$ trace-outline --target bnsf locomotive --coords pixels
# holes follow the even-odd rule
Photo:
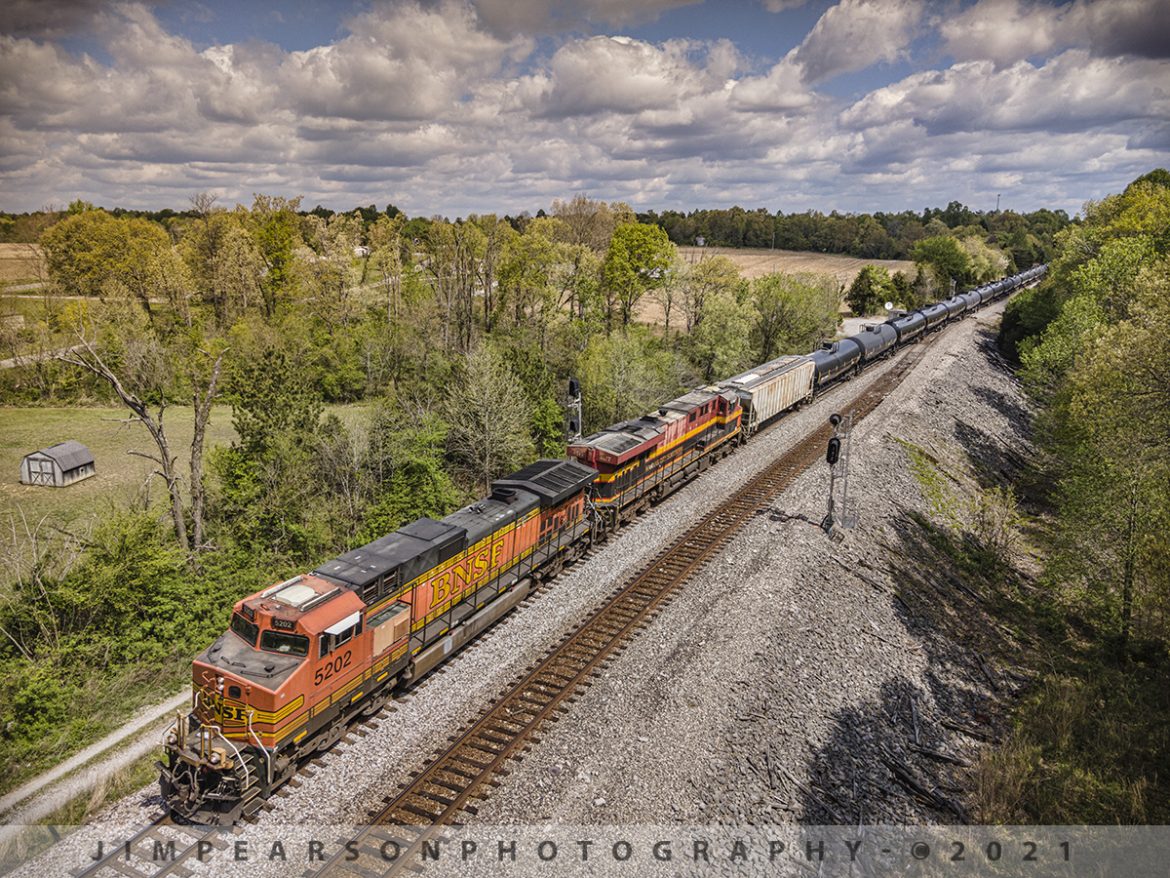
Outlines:
[[[423,675],[522,601],[537,582],[553,576],[614,530],[731,451],[769,421],[808,400],[827,385],[857,373],[874,360],[981,305],[1040,279],[1047,267],[1042,266],[882,323],[805,356],[783,356],[714,386],[697,389],[640,418],[619,423],[569,445],[567,460],[541,460],[493,484],[491,495],[438,521],[424,518],[314,569],[243,599],[234,606],[229,629],[193,661],[193,710],[178,718],[167,734],[160,780],[164,800],[174,815],[198,823],[227,824],[257,809],[264,798],[293,775],[301,758],[335,744],[355,718],[378,713],[397,688]]]

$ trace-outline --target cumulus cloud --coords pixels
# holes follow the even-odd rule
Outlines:
[[[619,3],[614,0],[404,0],[374,4],[324,29],[336,38],[297,52],[259,41],[200,46],[162,25],[146,4],[72,4],[67,7],[101,53],[73,51],[23,8],[22,28],[0,33],[0,207],[24,210],[80,198],[112,206],[180,206],[192,192],[211,189],[243,202],[260,190],[340,207],[389,200],[416,214],[531,210],[576,192],[658,208],[736,203],[785,209],[885,209],[981,197],[984,188],[1069,208],[1170,159],[1169,67],[1128,23],[1140,0],[1119,0],[1112,20],[1078,4],[1042,8],[981,0],[955,18],[972,34],[1001,12],[1011,26],[947,68],[923,67],[894,83],[876,66],[869,92],[848,100],[819,91],[819,84],[841,73],[899,59],[924,26],[926,0],[844,0],[824,13],[800,45],[785,56],[760,58],[727,40],[649,40],[591,33],[595,23],[645,21],[682,2],[673,0]],[[784,0],[760,0],[768,10],[797,5]],[[943,42],[961,40],[938,21]],[[1012,16],[1036,25],[1029,37]],[[1100,188],[1083,190],[1090,176]]]
[[[795,110],[806,107],[813,101],[813,95],[804,84],[805,72],[800,65],[793,63],[790,56],[777,63],[765,76],[745,77],[736,83],[732,92],[732,105],[739,111],[766,111],[781,112]]]
[[[1025,0],[980,0],[972,6],[940,23],[939,30],[948,53],[958,60],[987,59],[1003,66],[1031,57],[1074,47],[1088,48],[1095,56],[1111,57],[1129,55],[1151,58],[1170,58],[1170,20],[1164,0],[1112,0],[1108,2],[1081,0],[1059,6]]]
[[[792,60],[804,69],[806,81],[815,83],[840,74],[864,69],[878,62],[891,62],[900,57],[913,38],[924,11],[924,0],[842,0],[823,14],[792,56]]]
[[[998,68],[990,61],[961,62],[944,71],[922,72],[870,93],[843,112],[840,121],[851,129],[867,129],[910,120],[929,134],[999,131],[1082,130],[1136,120],[1170,118],[1170,94],[1166,87],[1166,66],[1146,59],[1092,58],[1086,50],[1069,50],[1040,67],[1023,60],[1007,68]]]
[[[703,48],[687,41],[673,41],[657,46],[627,37],[593,37],[574,41],[560,48],[551,59],[548,70],[527,80],[531,108],[542,115],[561,116],[585,115],[603,112],[629,113],[676,108],[689,97],[720,89],[737,68],[738,61],[734,48],[725,41]],[[702,56],[697,60],[692,57],[695,52]]]

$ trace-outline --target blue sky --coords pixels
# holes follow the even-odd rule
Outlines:
[[[215,192],[222,203],[250,202],[254,193],[296,196],[337,209],[392,202],[414,215],[533,211],[578,193],[655,210],[738,205],[791,212],[919,209],[957,199],[976,207],[1058,207],[1073,212],[1154,167],[1170,165],[1170,19],[1161,0],[839,0],[388,0],[384,2],[129,2],[9,0],[0,16],[0,209],[28,210],[81,198],[107,206],[182,208],[196,192]]]

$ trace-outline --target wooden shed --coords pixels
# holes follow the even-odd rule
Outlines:
[[[95,464],[93,455],[86,446],[75,440],[69,440],[29,454],[24,457],[21,464],[21,482],[25,484],[63,487],[95,475]]]

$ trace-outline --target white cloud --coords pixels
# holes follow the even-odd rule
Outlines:
[[[551,58],[548,71],[530,78],[524,87],[531,108],[540,114],[559,117],[612,112],[625,114],[653,110],[674,110],[688,99],[715,90],[720,90],[739,65],[737,55],[729,43],[721,42],[708,48],[685,41],[674,41],[658,46],[626,37],[595,37],[566,43]]]
[[[848,129],[867,129],[909,119],[929,133],[1002,131],[1079,130],[1141,120],[1170,118],[1170,94],[1165,63],[1145,59],[1092,58],[1085,49],[1068,50],[1040,67],[1022,61],[1002,70],[989,61],[964,61],[944,71],[921,72],[871,93],[843,112],[841,120]]]
[[[800,65],[793,63],[790,56],[777,63],[765,76],[745,77],[736,83],[732,92],[732,104],[737,110],[782,112],[800,109],[808,106],[815,99],[804,83],[804,70]]]
[[[804,68],[806,81],[815,83],[840,74],[864,69],[878,62],[891,62],[900,57],[913,38],[924,11],[924,0],[842,0],[824,13],[792,55],[792,60]]]
[[[673,39],[661,42],[560,32],[537,41],[531,34],[564,21],[652,17],[679,2],[653,0],[628,6],[604,0],[577,5],[557,0],[519,0],[510,7],[535,18],[509,26],[491,0],[378,3],[345,22],[339,37],[297,53],[260,42],[199,46],[162,26],[145,5],[75,4],[100,52],[86,56],[42,35],[0,34],[0,207],[22,210],[81,198],[108,205],[181,207],[192,192],[215,189],[230,203],[262,190],[336,207],[391,201],[416,214],[532,210],[576,192],[658,208],[738,203],[784,209],[886,209],[984,197],[988,185],[1012,199],[1072,207],[1170,159],[1170,66],[1144,56],[1126,17],[1140,0],[1117,0],[1124,15],[1083,17],[1077,32],[1066,25],[1073,8],[1019,7],[1018,18],[1038,25],[1029,43],[1007,7],[985,0],[958,16],[968,30],[1004,11],[1009,28],[970,57],[942,70],[923,69],[844,104],[815,85],[837,74],[897,59],[918,33],[924,4],[845,1],[827,11],[798,48],[780,59],[746,56],[732,42]],[[1031,63],[1012,57],[1021,53],[1058,56]]]
[[[947,52],[958,60],[987,59],[1003,66],[1037,55],[1043,55],[1071,47],[1087,47],[1094,55],[1109,57],[1129,54],[1152,58],[1170,58],[1170,17],[1164,0],[1079,0],[1059,6],[1023,0],[980,0],[958,14],[942,20],[939,27]]]

